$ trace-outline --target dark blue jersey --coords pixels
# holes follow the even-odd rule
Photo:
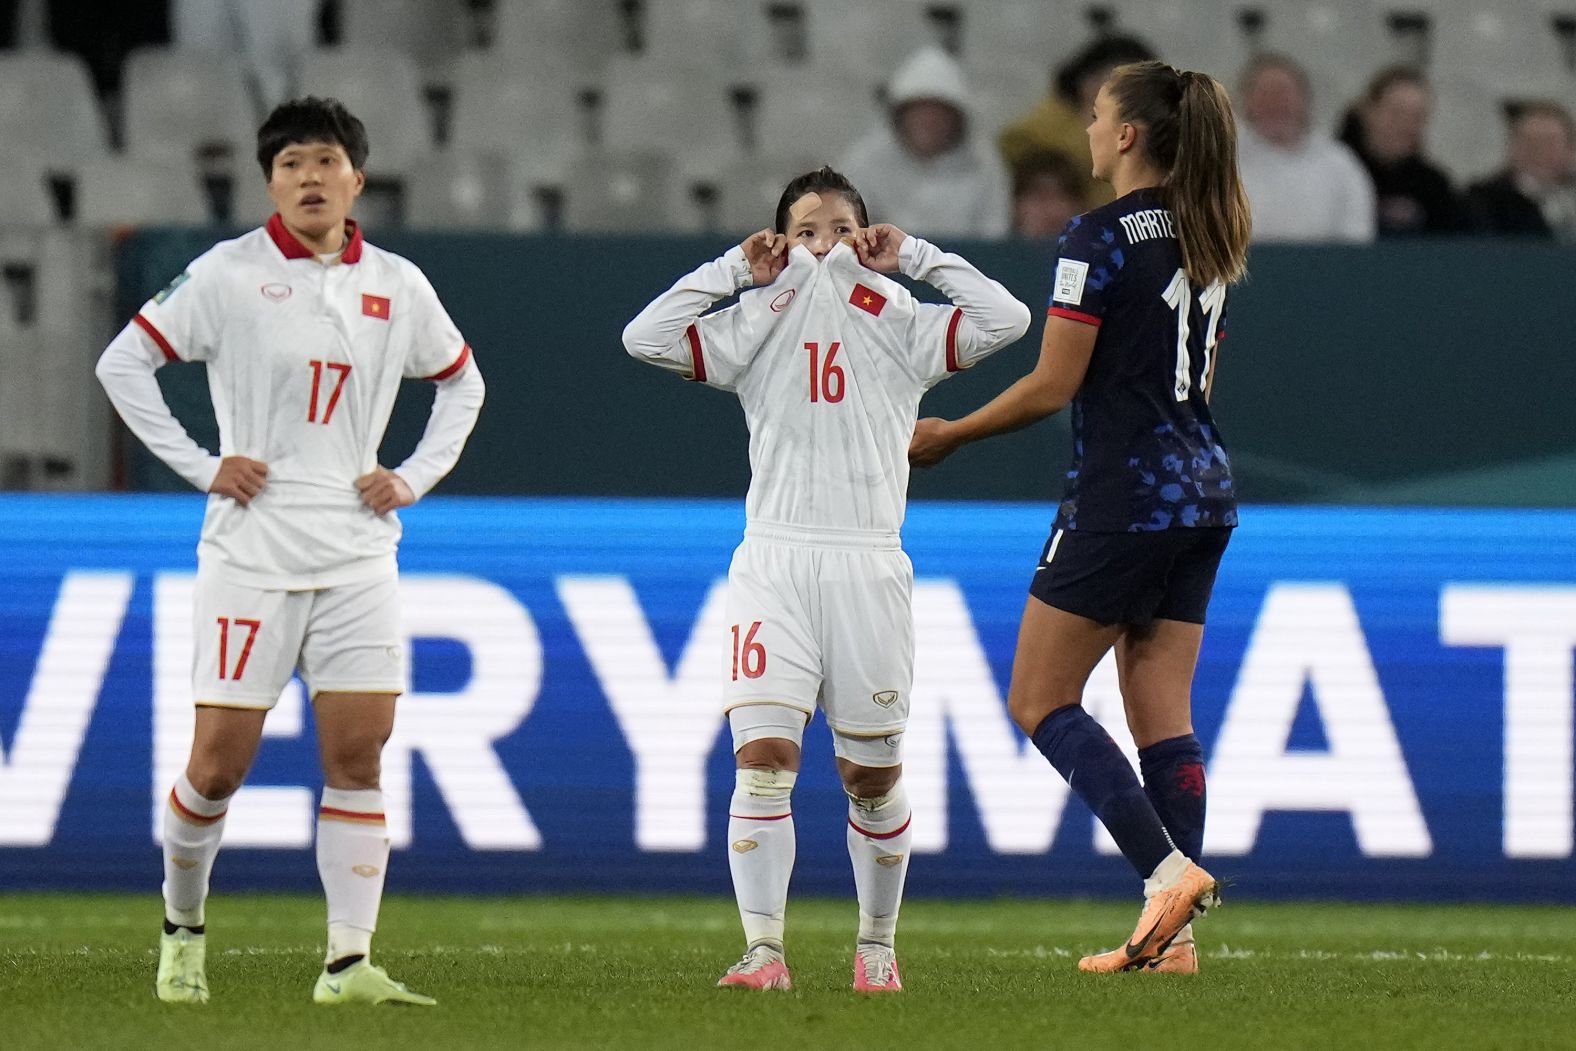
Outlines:
[[[1226,286],[1193,287],[1184,271],[1172,213],[1163,207],[1156,189],[1141,189],[1072,220],[1060,238],[1049,313],[1099,327],[1088,371],[1072,403],[1073,460],[1056,528],[1109,532],[1237,525],[1236,501],[1228,458],[1205,396],[1225,315]]]

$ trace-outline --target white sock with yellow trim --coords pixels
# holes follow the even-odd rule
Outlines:
[[[229,798],[213,800],[200,795],[183,772],[173,786],[165,811],[163,825],[163,845],[165,918],[169,923],[192,928],[203,926],[211,872],[221,841]]]
[[[903,782],[901,778],[884,796],[866,799],[850,796],[847,842],[854,872],[860,915],[859,941],[893,945],[912,843],[911,810]]]
[[[319,872],[327,900],[328,942],[326,958],[329,963],[350,956],[368,956],[372,934],[376,928],[389,854],[389,845],[381,790],[347,790],[324,787],[317,825],[316,853]]]
[[[796,854],[796,838],[791,809],[791,794],[798,774],[782,770],[743,769],[736,771],[736,787],[730,802],[728,832],[730,870],[748,947],[764,942],[782,948],[787,891]]]

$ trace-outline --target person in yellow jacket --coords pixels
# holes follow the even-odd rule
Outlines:
[[[1086,129],[1090,122],[1095,96],[1115,67],[1156,58],[1151,49],[1137,38],[1121,35],[1099,37],[1066,62],[1054,75],[1051,92],[1031,110],[1007,126],[999,135],[998,146],[1003,159],[1016,180],[1021,170],[1036,154],[1056,150],[1074,158],[1082,170],[1088,171],[1092,164]],[[1094,207],[1112,200],[1109,185],[1091,181],[1084,207]]]

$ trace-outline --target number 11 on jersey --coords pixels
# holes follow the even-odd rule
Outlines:
[[[1189,350],[1191,285],[1184,270],[1179,268],[1162,294],[1163,301],[1177,312],[1177,343],[1175,401],[1187,400],[1192,387],[1191,374],[1191,355]],[[1225,285],[1218,281],[1212,283],[1199,294],[1200,307],[1206,312],[1207,331],[1204,340],[1201,382],[1207,392],[1213,352],[1218,342],[1220,317],[1224,309],[1226,294]]]

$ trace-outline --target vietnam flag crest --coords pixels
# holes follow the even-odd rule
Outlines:
[[[850,304],[874,316],[879,317],[887,301],[886,297],[860,283],[856,283],[849,299]]]
[[[362,311],[363,315],[389,321],[391,315],[391,306],[390,299],[386,297],[363,293],[362,298]]]

